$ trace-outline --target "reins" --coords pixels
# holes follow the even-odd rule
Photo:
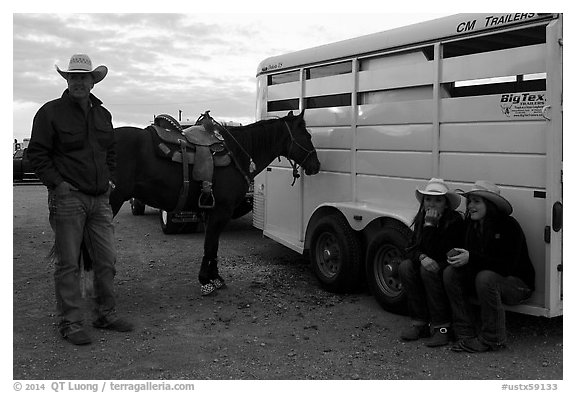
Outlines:
[[[290,127],[286,121],[284,120],[285,125],[288,130],[291,140],[290,149],[289,147],[288,156],[290,156],[292,151],[293,146],[295,145],[307,153],[302,163],[303,165],[307,161],[311,154],[315,152],[315,149],[311,150],[308,150],[298,143],[294,137]],[[294,185],[296,181],[300,176],[298,168],[299,166],[295,161],[293,162],[290,158],[286,157],[288,161],[292,167],[292,172],[293,180],[291,186],[295,186]]]
[[[307,161],[311,154],[315,152],[315,149],[309,150],[307,149],[297,142],[289,125],[284,119],[283,122],[287,129],[290,137],[290,147],[287,155],[290,156],[294,145],[296,146],[306,153],[307,153],[302,163],[303,164]],[[251,163],[254,162],[249,154],[233,135],[231,132],[219,123],[216,120],[212,119],[217,126],[222,130],[226,132],[228,136],[232,138],[243,154],[245,154],[249,159]],[[293,186],[298,178],[300,178],[299,169],[300,166],[294,161],[287,157],[286,157],[292,168],[292,172],[293,180],[291,186]],[[236,165],[247,181],[250,185],[250,177],[246,175],[233,155],[231,155]]]
[[[230,131],[214,119],[212,117],[212,120],[217,126],[221,131],[225,131],[229,137],[231,137],[240,149],[242,153],[246,155],[249,159],[250,163],[254,162],[249,154],[232,134]],[[245,172],[242,168],[240,164],[237,160],[236,157],[228,147],[230,155],[234,162],[237,168],[243,176],[249,187],[251,183],[251,177],[247,174]]]

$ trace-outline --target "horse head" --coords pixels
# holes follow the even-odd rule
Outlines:
[[[318,173],[320,169],[320,165],[315,148],[313,144],[311,135],[307,129],[304,117],[304,110],[297,116],[294,116],[291,110],[283,119],[286,126],[287,131],[289,135],[289,144],[286,156],[289,159],[294,161],[299,165],[304,168],[306,175],[314,175]]]

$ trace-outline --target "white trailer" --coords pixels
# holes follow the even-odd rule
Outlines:
[[[254,224],[266,236],[300,253],[309,253],[315,274],[329,291],[346,292],[365,282],[384,309],[398,310],[403,307],[405,294],[397,276],[397,265],[409,240],[411,223],[418,207],[413,193],[432,177],[444,178],[452,188],[468,189],[477,180],[489,180],[499,185],[504,195],[514,205],[514,216],[521,224],[527,237],[530,255],[536,269],[536,290],[528,303],[510,309],[519,312],[550,317],[562,315],[562,14],[513,13],[509,14],[461,14],[266,59],[260,63],[257,73],[257,119],[286,115],[287,111],[306,109],[305,116],[322,166],[319,175],[302,178],[291,188],[292,169],[285,160],[273,164],[255,179]]]

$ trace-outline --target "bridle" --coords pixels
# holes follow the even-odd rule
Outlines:
[[[309,150],[304,147],[296,140],[290,127],[288,123],[284,119],[284,123],[288,131],[290,138],[290,145],[287,156],[291,155],[293,147],[295,146],[301,149],[306,155],[302,163],[303,164],[309,159],[312,154],[316,152],[315,148]],[[224,127],[219,123],[216,120],[212,119],[214,122],[220,129],[225,131],[227,135],[231,137],[239,148],[250,160],[252,163],[252,158],[249,154],[230,132]],[[291,160],[290,158],[286,157],[292,168],[292,172],[293,180],[291,186],[293,186],[298,178],[300,178],[299,170],[299,166],[296,162]],[[246,179],[249,177],[240,169],[239,165],[237,165]]]
[[[292,167],[292,171],[293,181],[291,186],[293,186],[298,178],[300,178],[299,169],[299,165],[294,161],[288,158],[291,154],[293,147],[296,146],[306,153],[306,155],[300,167],[309,159],[312,154],[316,152],[315,147],[311,150],[307,149],[297,142],[288,123],[284,119],[284,124],[285,124],[290,136],[291,142],[289,150],[286,158]]]

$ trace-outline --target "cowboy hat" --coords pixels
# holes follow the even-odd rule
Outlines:
[[[55,65],[57,72],[65,79],[67,79],[68,74],[77,73],[90,73],[93,77],[95,84],[101,81],[107,75],[108,69],[105,65],[101,65],[92,70],[92,64],[91,60],[88,55],[82,54],[74,54],[70,59],[69,63],[68,70],[65,71],[60,69],[57,64]]]
[[[431,178],[428,182],[426,186],[423,190],[417,189],[415,193],[416,198],[421,204],[423,199],[424,195],[439,196],[445,195],[447,199],[450,207],[453,210],[457,209],[461,201],[461,197],[456,193],[448,188],[443,179],[435,178]]]
[[[475,182],[470,191],[461,193],[461,195],[467,198],[472,195],[476,195],[488,200],[494,204],[499,210],[507,215],[511,214],[513,210],[512,206],[507,199],[500,195],[501,192],[499,187],[496,185],[487,181],[480,180]]]

